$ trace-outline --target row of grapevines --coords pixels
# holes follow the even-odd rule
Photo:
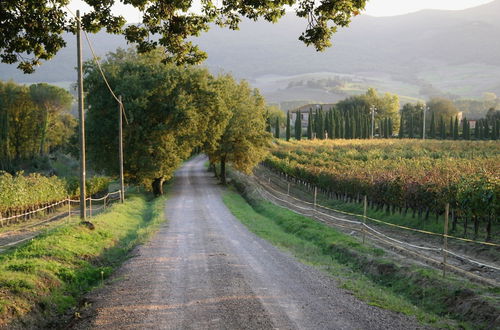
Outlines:
[[[54,176],[48,177],[38,174],[25,175],[21,172],[16,175],[12,175],[8,173],[0,173],[0,217],[14,213],[20,213],[38,208],[44,205],[51,204],[63,200],[69,196],[74,197],[79,197],[79,185],[78,180],[74,179],[65,180]],[[102,191],[106,191],[110,181],[107,177],[95,177],[88,180],[86,184],[88,194],[92,195]]]
[[[289,175],[316,185],[320,188],[358,200],[362,195],[366,195],[372,204],[379,208],[406,210],[411,209],[428,218],[429,213],[442,214],[446,203],[450,203],[457,216],[468,217],[475,221],[485,220],[491,228],[491,219],[498,219],[500,199],[500,144],[496,142],[469,142],[400,140],[396,141],[379,140],[359,141],[323,141],[277,142],[265,164],[273,168]]]

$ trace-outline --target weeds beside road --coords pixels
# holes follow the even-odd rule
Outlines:
[[[84,293],[101,284],[126,257],[129,251],[156,230],[164,219],[163,214],[164,199],[149,200],[144,194],[129,195],[125,204],[114,204],[108,211],[93,218],[95,230],[91,230],[75,221],[39,236],[24,245],[6,252],[0,256],[0,327],[30,326],[34,324],[41,325],[52,316],[63,312],[76,305],[78,300]]]

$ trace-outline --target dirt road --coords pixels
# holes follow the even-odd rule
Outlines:
[[[166,207],[167,222],[152,240],[135,251],[135,257],[129,260],[117,273],[111,283],[89,297],[92,306],[88,315],[74,328],[133,329],[362,329],[412,329],[421,328],[416,322],[408,317],[367,305],[336,286],[335,281],[321,272],[302,264],[251,233],[233,217],[221,200],[222,189],[205,169],[203,157],[197,157],[185,164],[176,174],[177,178],[172,188],[172,196],[168,201]]]

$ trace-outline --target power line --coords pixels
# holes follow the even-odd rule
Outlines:
[[[100,62],[97,56],[89,37],[87,33],[84,29],[82,29],[92,54],[94,62],[95,62],[104,81],[109,91],[118,104],[120,104],[120,108],[122,109],[123,115],[128,126],[128,119],[125,110],[125,108],[122,102],[116,95],[112,89],[108,81],[100,64]],[[66,5],[65,7],[72,16],[81,23],[81,21]]]

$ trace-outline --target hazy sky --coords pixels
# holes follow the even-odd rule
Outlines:
[[[424,9],[439,9],[458,10],[481,5],[492,1],[494,0],[368,0],[368,2],[365,13],[374,16],[390,16],[403,14],[418,11]],[[115,7],[116,12],[121,14],[131,23],[140,21],[140,14],[130,7],[120,4]],[[88,7],[83,2],[82,0],[72,0],[70,7],[73,10],[80,9],[83,13]]]

